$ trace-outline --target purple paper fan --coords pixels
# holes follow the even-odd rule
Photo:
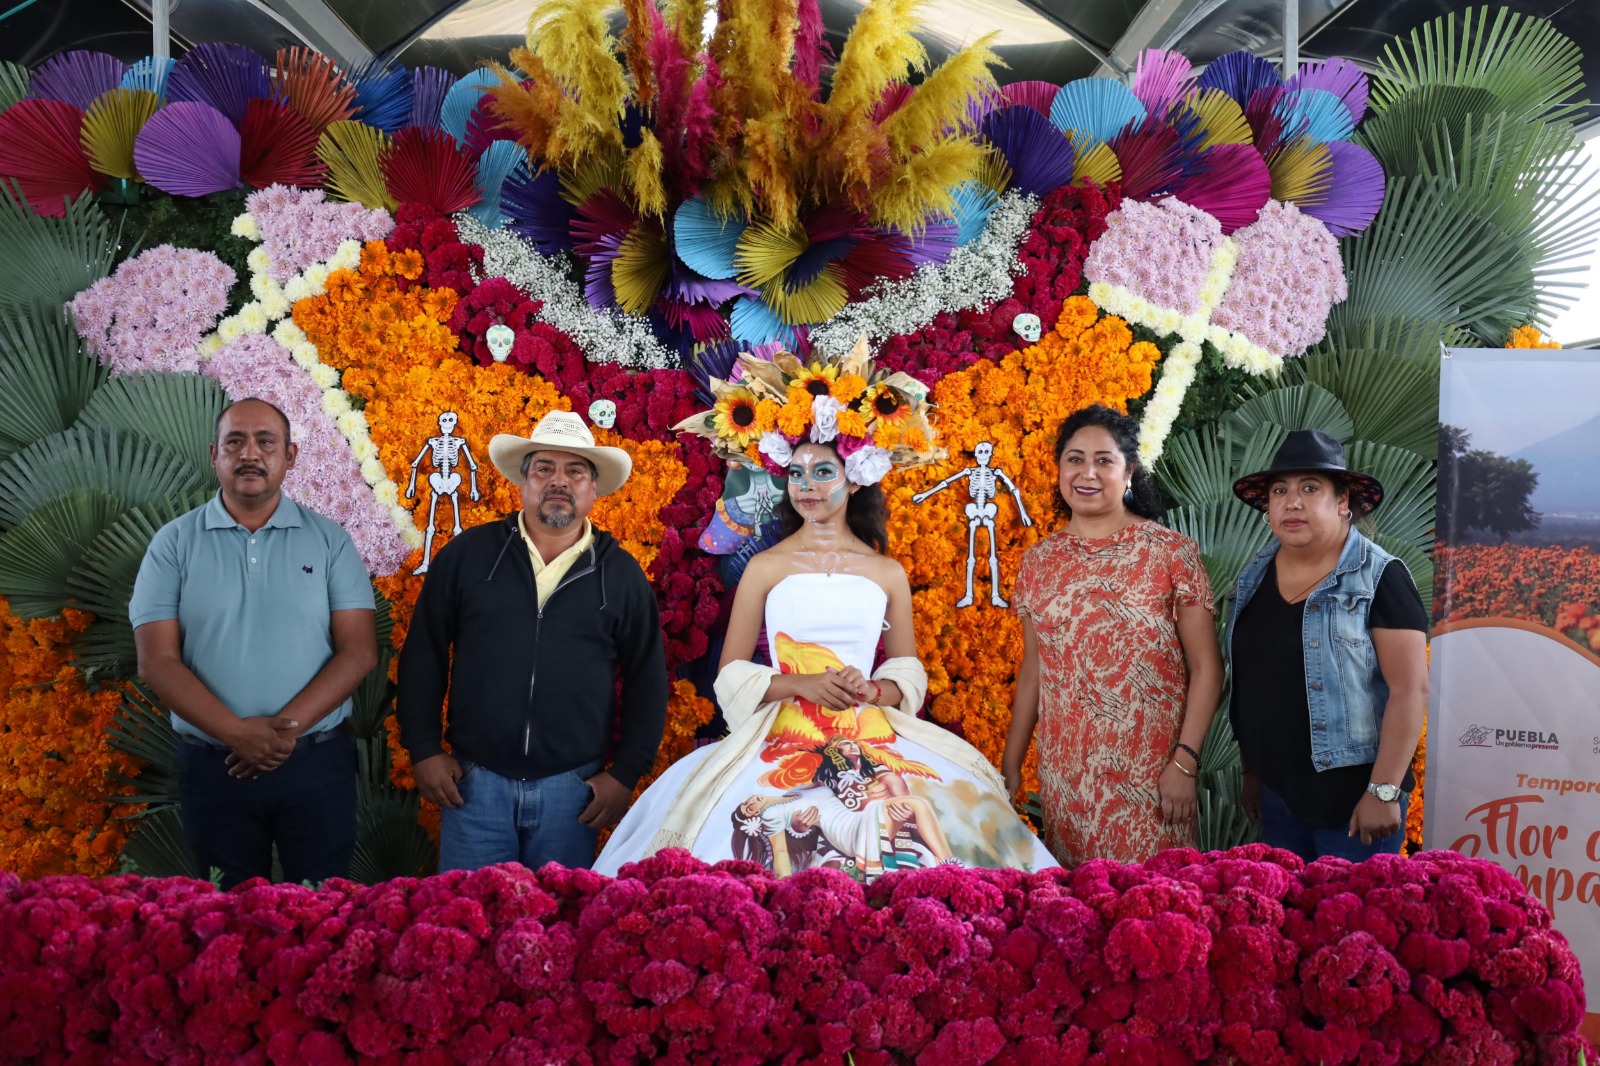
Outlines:
[[[86,112],[93,102],[106,92],[120,87],[126,68],[122,61],[106,53],[84,50],[76,50],[57,55],[39,66],[31,76],[27,97],[31,99],[64,101]]]
[[[958,246],[959,226],[954,219],[937,219],[928,222],[920,233],[909,235],[909,257],[916,266],[944,263]]]
[[[590,306],[598,310],[613,306],[617,302],[612,278],[612,265],[620,253],[620,247],[627,234],[623,232],[602,236],[591,244],[592,252],[586,270],[585,294]]]
[[[1133,94],[1143,103],[1151,115],[1165,114],[1170,107],[1185,95],[1193,80],[1191,62],[1178,52],[1159,49],[1148,49],[1140,54],[1132,87]]]
[[[1013,105],[996,109],[984,118],[982,134],[1004,157],[1012,172],[1011,187],[1024,193],[1043,196],[1073,181],[1074,151],[1071,141],[1046,118],[1029,107]]]
[[[1220,88],[1242,106],[1246,106],[1258,90],[1282,88],[1282,79],[1275,65],[1246,51],[1235,51],[1221,56],[1211,62],[1197,80],[1197,88]]]
[[[1359,125],[1366,112],[1369,94],[1368,75],[1352,62],[1341,57],[1323,61],[1304,64],[1287,84],[1288,89],[1320,89],[1330,92],[1340,100],[1349,111],[1355,124]]]
[[[562,197],[559,176],[553,169],[534,174],[519,169],[504,185],[501,192],[501,209],[509,219],[508,228],[513,232],[532,240],[542,253],[549,255],[570,251],[572,247],[570,228],[576,213],[574,207]]]
[[[1271,197],[1271,173],[1259,153],[1250,145],[1220,144],[1202,153],[1201,160],[1206,168],[1174,187],[1172,194],[1174,198],[1208,213],[1217,219],[1225,236],[1257,221],[1257,214]]]
[[[1033,80],[1012,83],[999,88],[1002,99],[999,106],[1017,105],[1031,107],[1045,117],[1049,117],[1051,105],[1061,88],[1053,82]]]
[[[250,99],[271,98],[273,89],[266,61],[248,46],[213,42],[194,48],[177,61],[168,79],[168,99],[173,102],[192,102],[206,104],[223,114],[237,128],[242,124]]]
[[[199,197],[243,186],[240,174],[241,134],[223,113],[206,104],[195,102],[177,102],[159,109],[139,132],[135,142],[134,160],[139,172],[149,184],[173,195]]]
[[[1317,218],[1338,238],[1361,233],[1371,224],[1383,203],[1386,181],[1381,165],[1366,149],[1349,142],[1330,142],[1326,146],[1331,155],[1328,190],[1319,197],[1298,202],[1297,206],[1305,213]]]
[[[412,104],[408,125],[414,126],[435,127],[440,125],[440,112],[445,99],[457,79],[450,72],[434,67],[420,67],[413,71]]]

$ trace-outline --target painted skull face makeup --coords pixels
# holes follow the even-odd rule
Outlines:
[[[792,505],[806,521],[815,521],[832,514],[847,503],[852,487],[845,474],[844,464],[830,448],[813,445],[803,445],[795,450],[788,468],[788,493]]]

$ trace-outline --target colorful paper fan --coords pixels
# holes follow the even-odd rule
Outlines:
[[[913,275],[916,265],[910,240],[903,233],[876,231],[858,242],[837,264],[849,299],[854,300],[860,299],[871,289],[883,283],[907,279]]]
[[[1286,129],[1292,129],[1318,143],[1325,143],[1348,140],[1354,130],[1355,122],[1353,116],[1337,96],[1325,89],[1286,90],[1276,106]]]
[[[685,367],[696,382],[695,396],[704,406],[713,406],[717,401],[710,385],[711,379],[728,380],[740,352],[740,345],[729,340],[715,342],[689,354],[685,360]]]
[[[1218,220],[1225,235],[1256,222],[1257,214],[1271,196],[1271,175],[1263,158],[1249,144],[1219,144],[1206,150],[1200,158],[1205,169],[1190,176],[1174,187],[1172,194],[1176,199],[1207,212]]]
[[[758,345],[776,341],[788,345],[793,344],[796,336],[795,330],[784,324],[774,311],[759,298],[744,297],[735,302],[730,317],[730,328],[735,340],[744,345]]]
[[[115,178],[134,179],[138,177],[133,157],[135,141],[140,130],[161,105],[158,96],[148,90],[119,88],[104,94],[92,104],[83,119],[80,134],[81,145],[92,167],[99,172]]]
[[[122,61],[106,53],[84,50],[76,50],[59,54],[44,62],[33,72],[29,87],[29,99],[57,100],[69,103],[84,112],[102,95],[121,86],[126,68]]]
[[[1108,145],[1115,154],[1121,171],[1121,184],[1124,197],[1136,200],[1149,200],[1168,194],[1198,168],[1198,131],[1187,141],[1180,129],[1151,118],[1136,128],[1127,130],[1113,138]]]
[[[236,127],[242,123],[249,100],[272,97],[272,84],[266,61],[251,49],[243,45],[210,42],[191,50],[176,62],[167,80],[167,97],[172,102],[191,102],[207,104],[227,117]]]
[[[602,253],[601,242],[606,238],[626,236],[638,219],[631,207],[611,188],[603,188],[583,199],[578,205],[570,229],[572,243],[577,254],[584,257],[590,257]]]
[[[1073,182],[1092,182],[1103,185],[1121,181],[1122,175],[1121,166],[1115,153],[1106,143],[1095,144],[1086,151],[1079,151],[1075,160]]]
[[[1009,106],[1013,105],[1030,107],[1046,118],[1050,116],[1052,106],[1060,87],[1049,81],[1032,80],[1012,83],[1001,87],[999,91],[1002,100],[994,106]]]
[[[1218,57],[1210,63],[1196,81],[1197,88],[1219,88],[1241,105],[1247,104],[1257,91],[1266,88],[1278,88],[1282,86],[1281,76],[1275,65],[1246,51],[1235,51]]]
[[[128,89],[142,89],[153,93],[159,98],[165,98],[167,93],[167,85],[170,74],[175,65],[175,60],[168,58],[158,60],[154,57],[147,57],[128,67],[119,86]]]
[[[1280,201],[1297,203],[1309,199],[1324,199],[1330,190],[1332,157],[1331,146],[1318,144],[1302,138],[1265,157],[1272,177],[1272,198]]]
[[[75,106],[64,101],[29,99],[17,103],[0,114],[0,177],[15,179],[32,209],[40,215],[64,218],[67,201],[75,199],[87,189],[98,191],[105,186],[105,178],[92,169],[80,142],[82,114]]]
[[[782,274],[785,291],[794,292],[810,284],[831,264],[850,252],[860,241],[873,233],[871,226],[860,213],[848,208],[829,206],[813,213],[804,219],[800,227],[805,236],[806,246]]]
[[[683,201],[673,218],[674,247],[678,258],[698,273],[712,279],[732,279],[738,274],[735,257],[736,249],[747,225],[742,221],[720,218],[705,200],[695,197]]]
[[[471,214],[492,229],[498,229],[509,221],[502,204],[502,196],[506,183],[515,175],[529,173],[529,161],[526,151],[511,141],[496,141],[479,157],[477,179],[480,202],[469,210]]]
[[[604,236],[591,243],[585,278],[585,296],[591,307],[598,310],[613,306],[617,299],[612,281],[611,266],[618,253],[625,233],[612,233]]]
[[[493,97],[485,94],[479,101],[468,120],[465,139],[466,146],[472,151],[480,154],[488,150],[490,146],[497,143],[518,141],[520,131],[505,120]],[[532,83],[524,81],[525,86]]]
[[[685,335],[696,345],[712,344],[730,337],[730,328],[728,322],[715,307],[681,301],[663,300],[659,306],[659,311],[663,319],[673,331]]]
[[[1125,84],[1115,79],[1092,77],[1075,80],[1062,86],[1052,104],[1049,117],[1056,129],[1069,134],[1086,134],[1097,141],[1105,142],[1132,124],[1141,122],[1149,115],[1146,107]]]
[[[717,307],[742,295],[757,295],[755,291],[735,281],[707,278],[684,265],[680,259],[669,257],[670,273],[662,292],[663,299],[677,302]]]
[[[441,108],[444,100],[455,81],[455,76],[447,71],[432,67],[420,67],[412,71],[412,102],[410,115],[407,124],[413,126],[434,127],[439,125]]]
[[[356,89],[354,117],[366,124],[391,135],[407,124],[411,115],[413,87],[411,71],[392,65],[392,61],[374,57],[351,71],[350,78]]]
[[[441,214],[450,214],[467,209],[479,202],[480,196],[477,186],[477,159],[459,145],[443,130],[413,127],[399,131],[380,158],[386,186],[397,202],[426,204]]]
[[[348,120],[331,124],[322,134],[317,145],[317,157],[329,170],[327,188],[336,198],[360,203],[369,208],[396,209],[397,203],[387,189],[381,164],[381,158],[390,145],[390,138],[382,131],[358,121]]]
[[[958,245],[959,239],[959,225],[954,219],[936,219],[928,222],[922,231],[906,238],[908,256],[914,267],[942,263],[948,259]]]
[[[1277,106],[1287,90],[1277,87],[1268,87],[1256,91],[1244,108],[1246,119],[1252,130],[1252,138],[1257,150],[1268,157],[1301,137],[1296,127],[1303,124],[1286,124],[1284,120],[1286,116]],[[1289,119],[1295,117],[1292,113],[1288,113]]]
[[[611,280],[617,303],[625,313],[643,314],[656,303],[670,270],[669,250],[664,236],[656,224],[641,224],[635,226],[623,239],[611,264]]]
[[[953,217],[958,229],[956,241],[957,246],[965,245],[981,235],[994,208],[998,202],[998,193],[979,182],[969,181],[952,191]]]
[[[899,81],[888,84],[874,105],[871,114],[872,122],[880,124],[901,109],[915,93],[915,88],[909,84]]]
[[[1219,144],[1250,144],[1253,139],[1253,131],[1240,105],[1222,90],[1214,89],[1196,89],[1187,94],[1182,101],[1181,110],[1194,116],[1202,133],[1200,146],[1207,149]]]
[[[1285,86],[1290,89],[1321,89],[1332,93],[1342,102],[1357,125],[1365,116],[1368,104],[1369,90],[1368,75],[1352,62],[1341,57],[1323,61],[1304,64]]]
[[[561,194],[561,182],[555,170],[534,174],[518,171],[512,175],[501,190],[501,209],[508,220],[506,224],[511,231],[532,240],[541,253],[555,255],[572,249],[570,229],[575,217],[575,209]]]
[[[1011,173],[1010,187],[1027,194],[1043,196],[1070,182],[1073,176],[1074,151],[1072,142],[1053,125],[1029,107],[1012,105],[995,110],[985,117],[982,127],[982,135],[1003,157]]]
[[[1163,115],[1188,92],[1193,82],[1192,65],[1186,57],[1176,52],[1159,49],[1146,49],[1139,57],[1132,86],[1133,95],[1142,103],[1149,114]]]
[[[441,104],[439,114],[439,124],[459,142],[466,142],[469,120],[483,98],[485,89],[500,84],[498,78],[492,70],[480,67],[464,76],[453,85],[446,94]]]
[[[762,288],[765,302],[773,309],[784,324],[790,326],[810,325],[826,321],[844,308],[848,302],[848,294],[844,282],[842,268],[836,263],[829,263],[808,282],[792,288],[781,280],[771,282]]]
[[[148,184],[174,195],[198,197],[243,186],[240,176],[241,135],[228,117],[214,107],[199,102],[181,101],[168,104],[157,111],[140,131],[135,143],[134,160],[139,172]]]
[[[738,281],[753,288],[763,288],[780,279],[806,251],[810,243],[804,229],[797,223],[784,227],[777,226],[766,220],[761,220],[746,228],[739,239],[735,252]]]
[[[311,188],[318,188],[327,180],[328,168],[317,156],[319,133],[306,118],[286,102],[257,99],[249,102],[241,129],[240,176],[247,185],[258,188],[279,184]]]
[[[277,51],[275,80],[280,94],[301,115],[318,135],[334,122],[349,119],[354,115],[357,87],[346,80],[330,58],[307,48],[297,46]]]
[[[1349,142],[1332,142],[1325,146],[1331,157],[1328,187],[1324,193],[1310,195],[1297,203],[1303,212],[1319,219],[1337,237],[1350,236],[1362,232],[1371,224],[1383,203],[1386,182],[1383,170],[1377,159],[1363,147]]]

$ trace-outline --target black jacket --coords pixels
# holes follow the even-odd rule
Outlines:
[[[653,765],[664,729],[668,686],[656,598],[640,565],[608,534],[596,528],[590,550],[578,558],[540,610],[529,553],[513,514],[509,519],[475,527],[457,536],[435,556],[423,586],[399,661],[397,712],[402,741],[415,762],[443,752],[441,714],[448,688],[448,739],[454,753],[505,777],[526,780],[548,777],[609,756],[611,774],[630,790]],[[622,680],[620,740],[612,746],[618,672]]]

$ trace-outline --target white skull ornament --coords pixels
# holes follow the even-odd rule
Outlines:
[[[494,362],[505,362],[514,344],[516,337],[515,331],[502,323],[497,323],[486,330],[484,335]]]
[[[591,423],[608,430],[614,427],[617,416],[617,408],[615,402],[608,399],[602,399],[591,402],[588,412]]]
[[[1022,313],[1014,317],[1012,325],[1014,332],[1031,344],[1039,341],[1042,334],[1042,325],[1040,317],[1031,313]]]

